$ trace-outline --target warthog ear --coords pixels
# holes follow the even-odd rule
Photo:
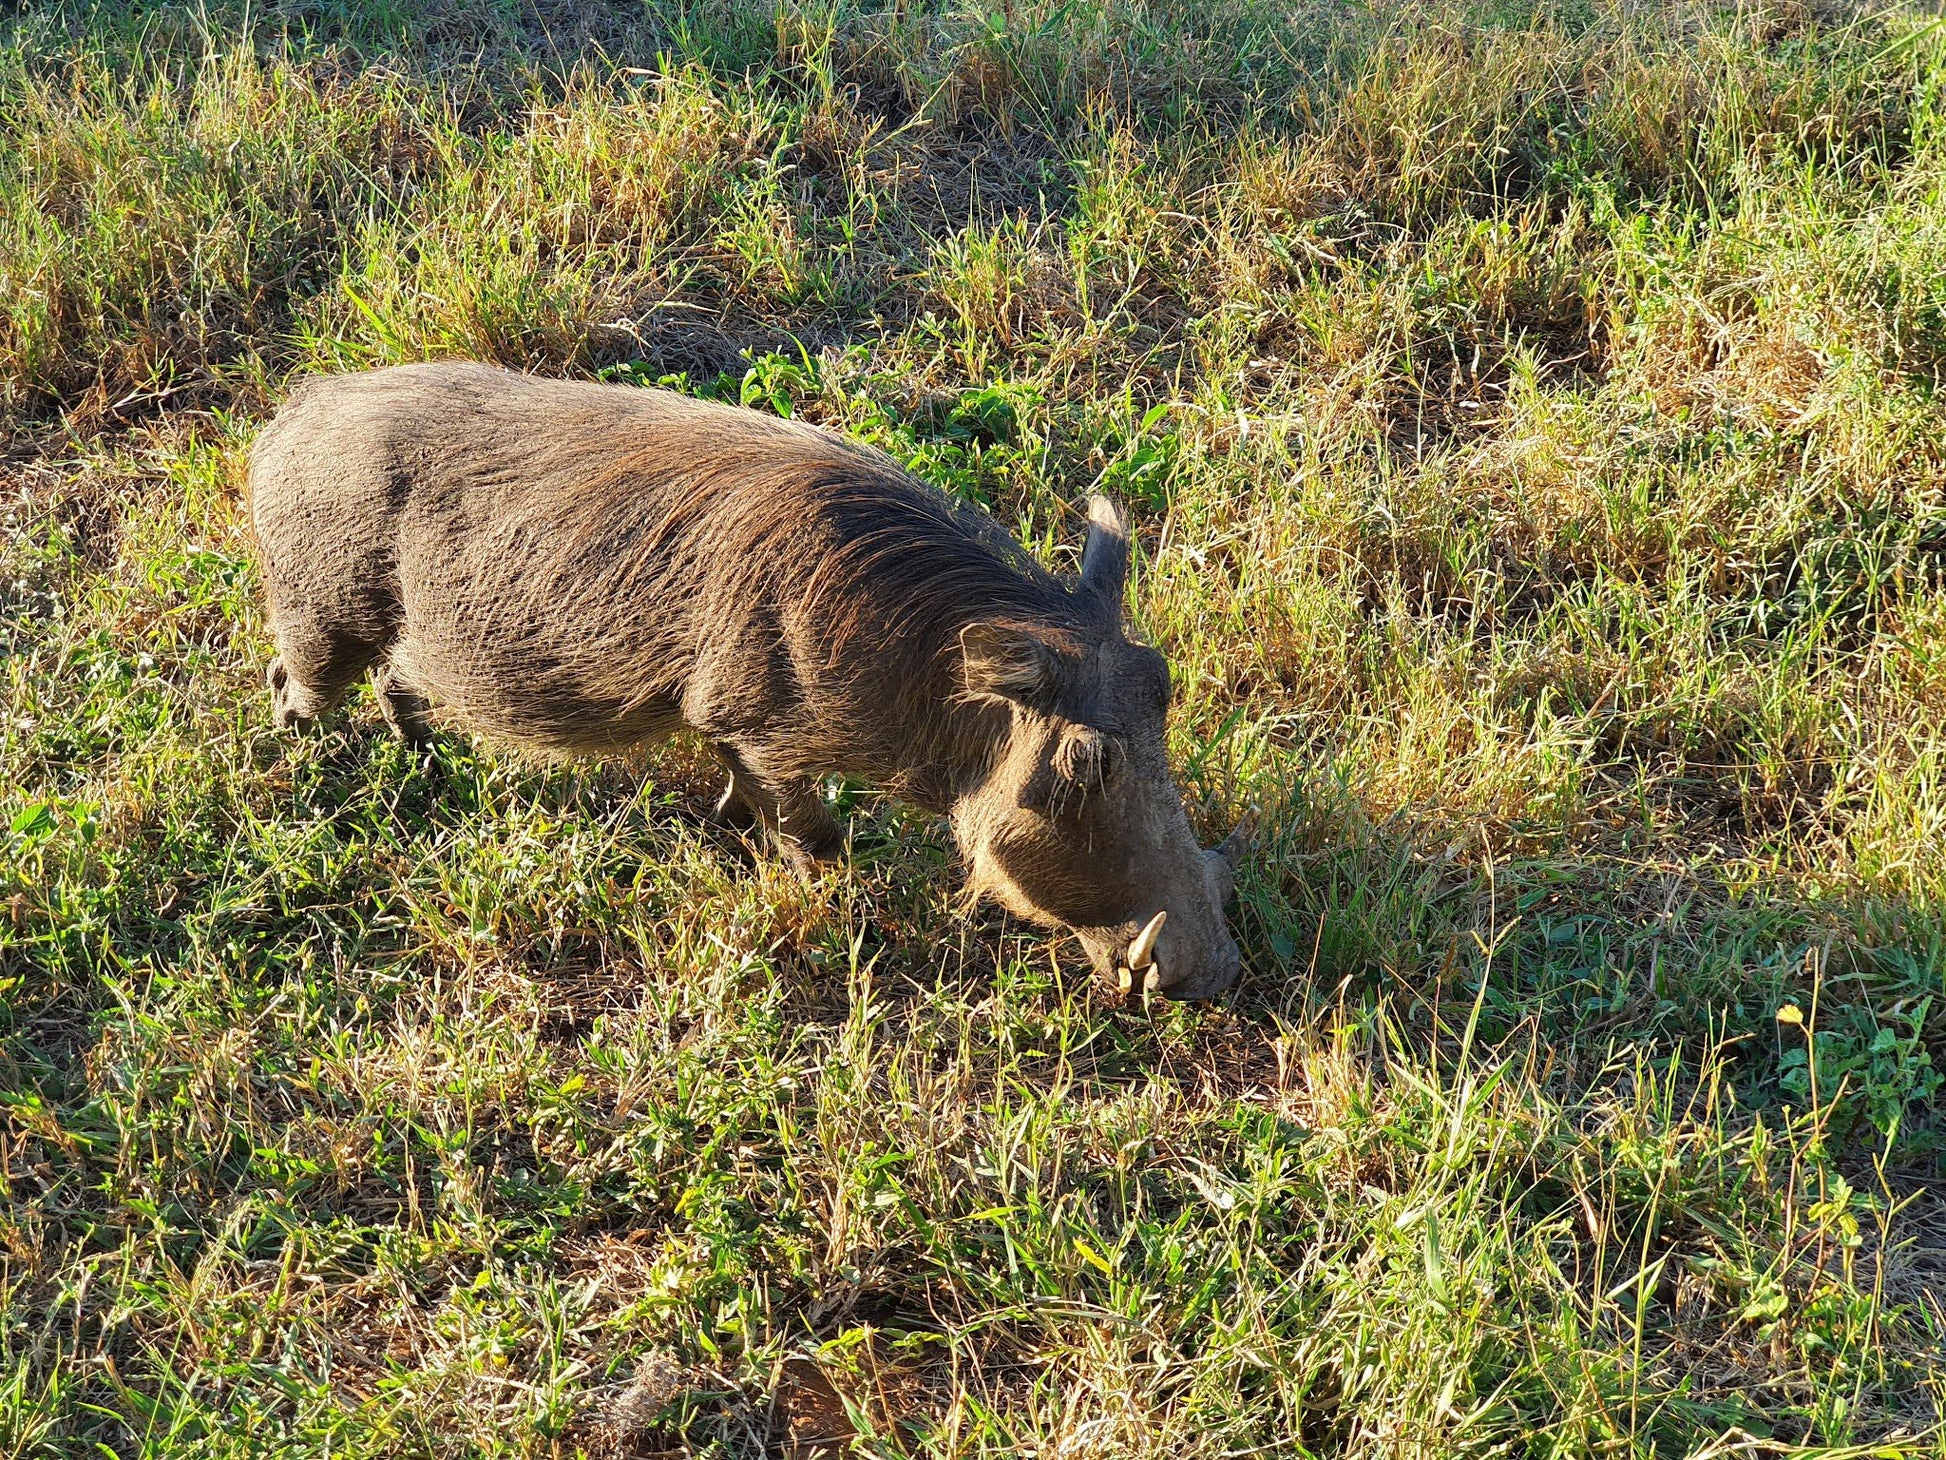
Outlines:
[[[967,625],[959,634],[966,693],[977,698],[1003,699],[1041,710],[1049,709],[1058,697],[1060,660],[1052,646],[1029,629],[1002,624],[978,623]]]
[[[1099,600],[1120,619],[1129,558],[1129,548],[1125,521],[1119,509],[1106,497],[1093,494],[1089,499],[1089,527],[1080,570],[1082,590]]]

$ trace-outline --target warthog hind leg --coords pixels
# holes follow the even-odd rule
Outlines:
[[[310,614],[279,614],[275,626],[278,653],[268,668],[267,679],[273,703],[273,719],[281,730],[304,730],[339,704],[347,692],[380,654],[382,646]]]
[[[272,658],[268,668],[267,681],[273,704],[273,721],[280,730],[306,731],[330,705],[318,691],[293,679],[282,656]]]

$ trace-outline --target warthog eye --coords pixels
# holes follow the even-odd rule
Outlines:
[[[1063,732],[1052,758],[1055,774],[1073,790],[1085,794],[1108,789],[1120,776],[1126,757],[1125,748],[1120,738],[1090,726],[1073,725]]]

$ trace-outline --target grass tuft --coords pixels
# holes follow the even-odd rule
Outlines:
[[[1936,1177],[1946,1144],[1946,452],[1941,26],[1916,7],[1560,3],[819,5],[105,0],[29,7],[0,25],[0,1453],[27,1456],[1927,1454],[1946,1432]],[[1246,978],[1223,1009],[1126,1006],[1062,943],[961,904],[945,830],[850,786],[851,863],[805,884],[711,825],[708,757],[681,743],[624,764],[537,768],[452,736],[418,757],[387,740],[367,696],[314,737],[275,736],[260,685],[268,645],[236,484],[255,428],[303,374],[448,355],[682,389],[846,430],[995,513],[1050,563],[1071,567],[1082,495],[1109,489],[1137,524],[1134,618],[1175,667],[1172,751],[1199,831],[1257,819],[1234,913]]]

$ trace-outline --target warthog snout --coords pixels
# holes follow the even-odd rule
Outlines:
[[[1166,904],[1144,923],[1115,961],[1125,992],[1162,993],[1176,999],[1204,999],[1226,991],[1240,971],[1240,953],[1225,927],[1221,911],[1232,895],[1237,862],[1246,843],[1246,832],[1239,826],[1221,845],[1202,854],[1202,868],[1206,885],[1192,889],[1185,900],[1190,906],[1216,909],[1215,922],[1201,926],[1194,935],[1169,935],[1170,913]]]

